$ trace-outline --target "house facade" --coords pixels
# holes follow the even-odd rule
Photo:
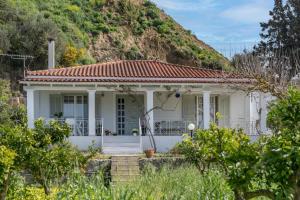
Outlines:
[[[58,120],[68,123],[72,128],[72,136],[68,139],[79,148],[85,150],[94,142],[103,148],[104,153],[137,153],[151,147],[155,144],[158,152],[165,152],[169,150],[178,142],[182,141],[182,135],[189,132],[188,125],[193,124],[198,128],[208,128],[210,123],[214,122],[223,127],[242,128],[254,139],[259,134],[267,130],[266,125],[266,120],[268,96],[260,93],[247,94],[244,90],[245,86],[251,83],[250,80],[239,75],[216,70],[203,69],[155,61],[141,60],[143,61],[119,61],[65,68],[34,71],[27,71],[22,83],[27,94],[28,128],[34,128],[34,121],[38,118],[43,118],[47,121],[52,120]],[[217,119],[216,112],[220,112],[223,118]]]

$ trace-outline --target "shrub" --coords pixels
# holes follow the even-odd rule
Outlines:
[[[166,167],[161,170],[157,171],[150,167],[148,169],[142,176],[132,182],[116,184],[112,187],[105,187],[104,180],[101,173],[91,178],[83,177],[80,173],[76,173],[68,180],[67,184],[63,185],[58,195],[58,199],[81,199],[85,198],[90,199],[126,199],[130,200],[147,199],[228,199],[232,199],[233,195],[225,181],[224,177],[221,173],[214,171],[210,171],[204,176],[200,176],[199,172],[194,167],[188,166],[182,167],[177,169],[173,169],[166,166]]]
[[[12,150],[6,147],[7,146],[0,145],[0,199],[5,199],[7,191],[9,186],[11,169],[12,168],[14,164],[14,160],[16,156],[16,155],[15,151]]]
[[[202,174],[206,172],[212,165],[215,165],[221,169],[227,177],[228,184],[229,184],[235,193],[236,198],[238,199],[251,193],[257,186],[252,183],[259,184],[262,180],[256,170],[258,169],[260,146],[255,143],[251,143],[250,138],[241,130],[226,128],[221,128],[212,123],[209,129],[205,130],[199,130],[195,133],[194,138],[186,137],[180,145],[179,143],[179,148],[186,158],[197,167]]]
[[[272,129],[274,133],[279,134],[281,130],[282,131],[285,130],[290,132],[290,134],[296,134],[299,129],[300,131],[300,91],[294,88],[290,88],[287,94],[284,99],[278,101],[274,101],[270,106],[270,111],[268,114],[267,120],[268,126]]]
[[[65,66],[70,66],[75,65],[78,61],[84,54],[84,50],[82,49],[78,49],[73,46],[69,44],[70,45],[67,45],[64,53],[62,59],[62,64]]]

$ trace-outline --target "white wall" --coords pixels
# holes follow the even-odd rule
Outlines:
[[[183,137],[181,136],[154,136],[156,142],[157,152],[167,152],[171,150],[176,144],[182,141]],[[151,147],[149,136],[143,136],[142,138],[143,150],[147,150],[146,149]]]
[[[248,96],[246,96],[246,93],[242,92],[236,92],[230,95],[230,123],[231,127],[238,128],[245,128],[244,125],[244,124],[247,120],[247,116],[249,115],[250,111],[250,100]]]
[[[107,129],[111,131],[116,132],[116,109],[115,94],[112,92],[103,92],[104,96],[102,96],[101,101],[101,109],[102,117],[104,121],[104,130]]]
[[[167,97],[167,93],[165,92],[157,93],[156,91],[154,94],[154,107],[157,106],[162,106],[163,104],[163,110],[158,109],[154,110],[154,121],[158,121],[169,120],[174,121],[183,119],[182,118],[182,97],[178,98],[175,97],[175,94],[171,94],[173,95],[166,101]]]
[[[68,142],[69,141],[74,145],[80,150],[84,151],[88,150],[88,147],[92,145],[94,140],[96,147],[100,147],[101,145],[101,136],[71,136],[68,138]]]
[[[79,149],[83,151],[89,150],[88,149],[88,147],[92,145],[94,140],[96,147],[101,147],[101,136],[72,136],[68,138],[68,142],[69,141]],[[176,144],[182,141],[183,137],[181,136],[154,136],[156,143],[157,148],[157,152],[167,152],[171,150]],[[140,137],[127,136],[121,137],[117,137],[114,136],[110,137],[104,137],[104,145],[106,141],[107,142],[117,142],[115,141],[122,142],[132,142],[133,139],[135,141],[133,142],[138,142],[139,138]],[[142,136],[142,140],[143,150],[147,150],[146,149],[151,147],[150,142],[150,140],[148,136]]]
[[[39,107],[40,113],[39,112],[39,117],[42,117],[46,119],[50,117],[50,92],[46,91],[40,91],[40,95],[39,99],[40,99]]]
[[[267,123],[266,124],[267,119],[267,116],[269,108],[268,108],[270,103],[277,98],[274,97],[270,95],[272,94],[262,93],[260,96],[260,106],[262,110],[261,111],[261,117],[260,124],[262,132],[268,132]]]
[[[34,118],[36,119],[40,117],[40,91],[34,91]]]

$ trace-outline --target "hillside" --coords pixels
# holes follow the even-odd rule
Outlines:
[[[34,59],[28,63],[30,69],[40,69],[45,68],[47,61],[47,38],[54,38],[56,42],[56,51],[57,65],[62,66],[100,62],[111,60],[128,59],[157,59],[168,62],[210,68],[225,68],[228,63],[224,57],[186,30],[153,4],[149,1],[139,0],[55,0],[48,1],[38,0],[0,0],[0,53],[7,53],[33,55]],[[0,75],[6,78],[10,77],[14,82],[22,76],[22,63],[18,60],[13,60],[1,57],[0,62],[1,66]]]

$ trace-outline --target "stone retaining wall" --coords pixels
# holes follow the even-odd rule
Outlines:
[[[146,166],[151,165],[155,167],[156,169],[160,169],[164,166],[168,166],[174,168],[180,167],[182,165],[187,163],[187,162],[184,158],[180,157],[156,157],[152,158],[140,158],[139,161],[139,167],[141,172],[143,172]],[[88,162],[86,169],[86,175],[89,176],[102,172],[104,176],[106,184],[108,184],[111,179],[111,159],[93,159]],[[22,172],[22,176],[24,176],[27,183],[32,183],[34,182],[32,177],[30,173],[26,172]]]

